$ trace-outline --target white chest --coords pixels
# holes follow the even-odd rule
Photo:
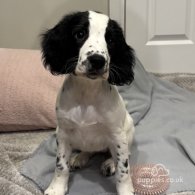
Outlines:
[[[66,133],[67,134],[72,145],[75,149],[79,149],[83,151],[100,151],[108,147],[108,137],[109,132],[107,128],[103,124],[103,119],[93,106],[77,106],[67,111],[59,110],[58,113],[58,120],[62,121],[60,122],[64,127],[64,133]]]
[[[65,120],[67,120],[72,123],[79,128],[80,127],[82,127],[94,125],[101,121],[102,119],[101,117],[96,110],[94,106],[90,105],[88,106],[84,106],[78,105],[80,106],[75,106],[71,108],[68,110],[59,110],[58,115],[61,118]]]

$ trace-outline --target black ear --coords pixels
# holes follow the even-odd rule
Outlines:
[[[42,40],[41,44],[42,48],[42,55],[44,66],[51,71],[52,74],[56,75],[69,73],[74,72],[75,67],[78,60],[79,50],[79,46],[75,40],[73,35],[72,33],[75,27],[79,25],[79,24],[87,26],[86,24],[88,21],[88,13],[86,12],[78,12],[76,13],[70,14],[66,16],[53,28],[45,32],[42,36]]]
[[[135,62],[135,54],[133,49],[129,46],[127,44],[124,37],[123,32],[119,25],[115,21],[111,20],[110,20],[108,24],[108,26],[106,34],[106,38],[108,45],[108,50],[111,58],[110,67],[109,77],[108,80],[111,84],[120,86],[125,84],[129,85],[134,79],[134,74],[133,69]]]
[[[68,58],[69,54],[68,55],[67,43],[69,46],[68,40],[68,36],[66,26],[62,29],[62,24],[60,23],[53,28],[47,31],[42,37],[42,45],[41,43],[42,49],[42,54],[44,66],[51,71],[52,74],[61,74],[65,73],[65,68],[66,62]],[[64,34],[62,32],[63,30]]]

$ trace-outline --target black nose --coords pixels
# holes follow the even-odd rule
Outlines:
[[[88,59],[90,63],[92,69],[98,70],[103,68],[105,64],[105,62],[106,62],[104,57],[100,55],[96,54],[89,56]]]

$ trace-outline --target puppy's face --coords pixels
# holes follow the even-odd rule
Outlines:
[[[75,74],[78,75],[86,76],[92,79],[97,79],[95,78],[101,77],[105,79],[108,79],[109,72],[110,56],[108,52],[107,43],[105,37],[106,31],[108,24],[109,18],[105,15],[90,11],[88,14],[88,21],[89,25],[87,29],[79,29],[79,30],[75,32],[75,37],[79,42],[81,37],[82,38],[87,37],[87,38],[83,43],[80,49],[78,63],[75,69]]]
[[[53,74],[72,74],[85,77],[92,79],[106,79],[109,83],[117,85],[130,84],[133,79],[134,51],[126,43],[121,29],[117,23],[109,18],[105,15],[91,11],[88,12],[79,12],[66,16],[53,28],[49,30],[43,35],[42,46],[43,57],[45,66],[48,67]]]

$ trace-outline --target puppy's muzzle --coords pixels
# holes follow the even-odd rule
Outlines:
[[[106,68],[107,64],[106,59],[102,56],[98,54],[93,54],[95,55],[92,55],[87,58],[88,62],[87,67],[87,76],[91,78],[100,76],[104,74],[107,70],[106,71],[107,67]]]
[[[89,71],[90,70],[94,71],[92,70],[98,71],[104,68],[106,61],[104,57],[100,55],[96,54],[92,55],[88,57],[89,65],[92,65],[89,67]]]

